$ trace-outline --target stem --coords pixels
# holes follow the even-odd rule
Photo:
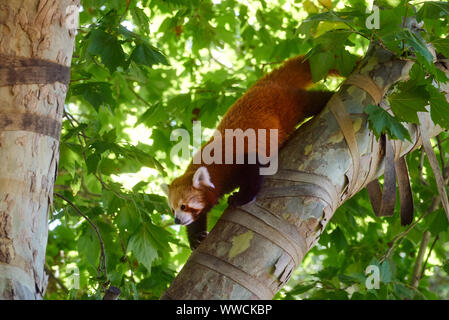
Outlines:
[[[439,154],[441,162],[442,168],[446,167],[445,166],[444,155],[444,150],[443,152],[440,136],[439,134],[438,136],[436,136],[437,143],[439,151]],[[444,175],[444,170],[443,173]]]
[[[425,253],[428,244],[429,244],[431,235],[429,231],[424,231],[421,243],[416,260],[412,277],[411,284],[412,287],[417,288],[420,280],[420,273],[422,266]]]
[[[418,167],[419,176],[419,180],[423,185],[427,186],[429,185],[425,179],[423,175],[424,159],[425,154],[423,148],[421,148],[420,159],[420,161]]]
[[[441,198],[439,194],[438,194],[433,197],[431,204],[426,211],[419,219],[409,226],[409,228],[403,232],[399,234],[394,238],[390,247],[386,254],[379,260],[382,262],[390,256],[394,249],[395,245],[398,240],[400,240],[399,243],[400,244],[409,231],[413,229],[417,224],[419,222],[426,216],[434,212],[439,207],[441,202]],[[447,164],[443,169],[443,174],[444,184],[447,185],[449,181],[449,164]]]
[[[429,258],[434,247],[439,238],[439,235],[437,235],[434,240],[427,255],[426,259],[423,265],[420,277],[420,279],[422,279],[424,275],[426,266]]]
[[[54,194],[60,198],[68,203],[75,211],[77,213],[85,219],[89,223],[96,233],[100,243],[100,247],[101,253],[99,265],[98,270],[98,276],[100,276],[100,273],[103,272],[104,276],[107,277],[106,260],[104,245],[101,235],[96,225],[74,204],[64,196],[60,194],[55,192]]]
[[[68,295],[69,291],[68,289],[60,279],[56,277],[50,267],[46,264],[45,264],[44,268],[46,273],[49,275],[50,279],[53,279],[59,287],[63,290],[66,295],[67,293]]]

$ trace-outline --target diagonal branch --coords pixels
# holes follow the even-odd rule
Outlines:
[[[377,103],[395,83],[406,79],[412,65],[411,61],[396,59],[394,55],[378,47],[372,47],[358,67],[355,75],[344,83],[322,113],[298,129],[281,151],[279,157],[279,171],[273,176],[268,176],[256,202],[237,208],[231,207],[226,210],[206,239],[191,256],[161,299],[270,299],[289,279],[292,272],[301,262],[304,256],[318,241],[321,234],[337,208],[372,181],[384,173],[385,146],[381,139],[376,140],[368,126],[367,115],[363,112],[366,106]],[[419,126],[407,125],[413,142],[394,141],[395,157],[402,156],[416,149],[421,143]],[[442,129],[434,125],[427,113],[425,120],[430,136],[436,136]]]

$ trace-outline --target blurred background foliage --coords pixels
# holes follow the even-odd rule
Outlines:
[[[169,140],[173,129],[182,128],[192,132],[192,121],[200,120],[205,139],[209,137],[223,114],[257,79],[287,58],[308,53],[312,63],[314,79],[327,88],[335,89],[339,81],[322,79],[330,68],[336,68],[345,76],[351,72],[358,56],[363,56],[371,40],[399,54],[413,52],[418,63],[414,75],[416,81],[398,89],[397,94],[414,91],[419,85],[424,96],[422,103],[432,102],[432,118],[445,128],[449,127],[449,108],[436,89],[430,93],[429,82],[448,80],[432,68],[424,41],[432,42],[439,52],[449,56],[447,33],[449,7],[447,2],[416,2],[418,20],[424,22],[422,38],[408,33],[403,27],[403,18],[414,14],[412,2],[397,0],[376,2],[381,6],[380,29],[368,29],[365,24],[372,4],[359,0],[254,1],[247,0],[82,0],[75,52],[73,56],[71,82],[67,97],[61,138],[59,170],[55,188],[54,206],[50,218],[46,268],[50,276],[46,299],[101,299],[105,288],[112,284],[122,290],[121,299],[158,299],[184,264],[190,253],[185,228],[174,225],[160,186],[182,173],[188,163],[185,159],[170,159],[170,150],[177,141]],[[409,227],[401,227],[398,211],[390,218],[374,217],[366,192],[362,192],[339,208],[316,247],[310,251],[287,285],[275,296],[279,299],[449,299],[449,242],[448,221],[438,205],[432,206],[437,190],[429,163],[419,149],[408,157],[415,200],[415,222]],[[402,110],[398,101],[389,101],[398,105],[390,123],[371,113],[371,122],[377,130],[404,139],[400,130],[393,130],[405,116],[410,110]],[[412,286],[411,281],[418,250],[425,232],[431,232],[418,287]],[[443,133],[433,142],[442,167],[448,166],[449,134]],[[379,289],[367,289],[365,285],[367,265],[379,265],[381,280]],[[226,206],[226,198],[210,214],[211,228]],[[412,104],[412,113],[423,106]],[[421,82],[425,74],[431,74],[426,83]]]

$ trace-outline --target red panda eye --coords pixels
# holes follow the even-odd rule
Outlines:
[[[181,205],[180,209],[183,210],[185,210],[186,206],[185,205]]]

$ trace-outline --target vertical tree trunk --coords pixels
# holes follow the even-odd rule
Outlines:
[[[79,0],[0,0],[0,299],[42,299],[46,290],[47,280],[44,270],[45,254],[48,232],[48,213],[52,200],[53,186],[56,175],[59,152],[59,138],[65,98],[68,86],[70,65],[73,51],[75,32],[75,20],[78,10]]]

